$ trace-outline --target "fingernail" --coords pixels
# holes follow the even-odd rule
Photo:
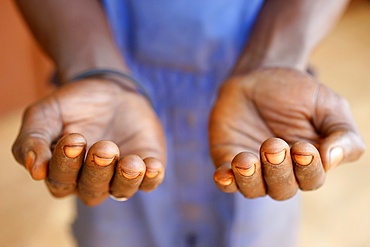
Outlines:
[[[298,154],[294,154],[294,160],[295,160],[297,164],[305,166],[309,165],[311,163],[313,159],[313,155],[308,155]]]
[[[147,168],[145,175],[147,176],[145,177],[151,178],[155,178],[159,173],[159,171],[158,170],[148,169]]]
[[[140,172],[136,172],[127,170],[123,170],[122,168],[121,173],[122,175],[128,179],[134,179],[140,176],[141,173]]]
[[[275,153],[265,153],[265,156],[268,162],[272,164],[277,165],[283,162],[285,158],[285,150],[282,150],[282,151]]]
[[[31,150],[27,152],[25,159],[25,166],[28,171],[31,172],[31,170],[35,161],[36,157],[35,153]]]
[[[342,148],[340,147],[335,147],[330,150],[330,169],[335,167],[342,161],[344,157],[344,153]]]
[[[233,181],[233,178],[223,178],[221,179],[216,179],[218,184],[225,186],[231,185]]]
[[[253,175],[255,171],[255,165],[253,164],[252,166],[248,168],[236,167],[235,167],[238,172],[241,176],[248,177]]]
[[[93,159],[95,164],[102,166],[107,166],[111,164],[115,157],[116,156],[108,158],[100,157],[96,155],[93,155]]]
[[[84,145],[73,145],[69,146],[64,146],[63,150],[65,154],[68,158],[75,158],[79,156],[83,150],[84,149]]]
[[[121,202],[129,200],[128,199],[128,198],[125,197],[119,198],[112,195],[110,195],[111,198],[116,201]]]

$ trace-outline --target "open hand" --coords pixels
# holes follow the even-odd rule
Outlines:
[[[58,89],[46,98],[39,101],[29,107],[24,114],[21,130],[13,146],[13,153],[17,161],[26,167],[34,179],[39,180],[45,179],[49,189],[54,196],[61,197],[76,193],[88,205],[97,205],[107,198],[110,194],[117,198],[124,200],[132,196],[139,189],[148,191],[158,186],[163,181],[165,158],[166,154],[164,136],[161,126],[149,103],[143,96],[132,91],[128,90],[109,80],[90,78],[66,85]]]
[[[319,188],[325,181],[325,172],[343,162],[353,161],[359,158],[364,151],[365,145],[356,127],[348,104],[344,99],[322,84],[316,81],[310,76],[296,70],[279,68],[258,69],[244,76],[234,77],[225,82],[221,89],[210,118],[210,125],[209,129],[211,154],[217,169],[214,175],[214,179],[218,187],[225,192],[233,192],[240,191],[246,198],[252,198],[268,195],[277,200],[284,200],[294,196],[298,189],[305,190],[313,190]]]

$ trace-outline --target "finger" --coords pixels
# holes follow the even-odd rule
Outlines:
[[[218,188],[222,191],[228,193],[234,193],[238,191],[237,185],[234,176],[233,172],[231,168],[231,165],[226,163],[227,164],[222,165],[218,167],[214,174],[214,180]]]
[[[52,194],[56,197],[62,197],[74,193],[76,189],[78,175],[81,167],[83,163],[86,149],[86,141],[84,137],[80,134],[72,133],[74,134],[69,134],[61,138],[56,145],[51,159],[49,165],[49,170],[48,175],[46,181],[47,186]]]
[[[140,186],[140,189],[144,191],[152,191],[162,183],[164,179],[165,172],[163,164],[158,160],[154,158],[150,157],[145,159],[144,158],[144,162],[146,167],[145,175],[142,182]]]
[[[324,184],[325,180],[325,173],[318,150],[312,145],[308,143],[302,142],[298,142],[291,147],[291,154],[293,159],[295,176],[301,190],[312,190],[316,189],[320,187]]]
[[[93,206],[99,204],[109,196],[109,192],[110,182],[113,176],[115,168],[116,163],[119,156],[119,150],[117,146],[112,142],[108,141],[99,141],[92,146],[89,150],[84,164],[81,173],[80,178],[78,182],[78,193],[80,198],[86,205]]]
[[[260,162],[257,156],[252,153],[246,152],[242,152],[235,156],[235,157],[232,161],[232,168],[235,179],[240,192],[247,198],[254,198],[264,196],[266,195],[266,192]]]
[[[341,163],[355,161],[364,153],[365,149],[365,145],[363,140],[358,133],[350,131],[337,131],[329,134],[329,136],[322,140],[319,149],[324,167],[326,171],[334,168]]]
[[[290,198],[295,195],[298,189],[298,185],[295,179],[289,147],[287,143],[281,139],[277,138],[269,138],[262,144],[260,149],[260,153],[262,164],[263,175],[267,186],[267,192],[273,199],[278,200],[285,200]]]
[[[144,161],[137,155],[126,155],[119,160],[116,169],[115,174],[111,186],[110,193],[113,197],[117,199],[126,200],[134,195],[138,190],[143,180],[146,169]]]
[[[24,165],[31,175],[33,179],[38,180],[45,179],[48,171],[48,164],[52,154],[50,148],[51,143],[61,134],[62,125],[58,115],[58,110],[52,100],[44,100],[46,101],[32,106],[26,110],[23,116],[22,126],[18,136],[12,148],[12,151],[15,158],[20,164]]]
[[[365,144],[354,122],[350,107],[347,101],[326,87],[321,85],[317,98],[316,111],[316,118],[315,125],[322,135],[324,137],[320,143],[319,150],[324,167],[326,171],[335,167],[341,163],[355,161],[365,152]]]

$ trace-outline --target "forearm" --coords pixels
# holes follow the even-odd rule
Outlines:
[[[114,43],[102,8],[98,0],[93,0],[46,0],[16,0],[18,5],[31,30],[38,41],[46,52],[56,64],[60,80],[64,81],[76,74],[87,69],[94,68],[113,68],[123,71],[127,70],[119,51]]]
[[[325,1],[315,0],[267,0],[259,15],[250,38],[234,70],[233,74],[240,74],[262,66],[287,67],[303,70],[307,68],[308,59],[312,51],[315,47],[326,35],[340,17],[349,0],[329,0]]]

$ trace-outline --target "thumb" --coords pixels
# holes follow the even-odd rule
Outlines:
[[[321,156],[322,161],[325,169],[327,171],[335,167],[341,163],[350,162],[359,159],[365,150],[365,145],[362,139],[359,134],[352,131],[338,131],[333,133],[332,133],[326,138],[323,141],[320,145],[319,149]]]
[[[351,162],[359,159],[365,150],[365,144],[356,126],[348,103],[345,99],[334,92],[330,89],[322,85],[318,94],[316,109],[317,117],[316,127],[323,138],[320,142],[319,150],[325,170],[327,171],[335,167],[340,163]]]
[[[47,177],[48,164],[52,154],[51,151],[51,143],[60,135],[62,127],[62,122],[60,119],[56,102],[52,98],[48,98],[35,104],[26,109],[24,113],[21,128],[17,138],[13,144],[12,151],[15,158],[20,164],[24,165],[31,175],[34,180],[41,180]]]

